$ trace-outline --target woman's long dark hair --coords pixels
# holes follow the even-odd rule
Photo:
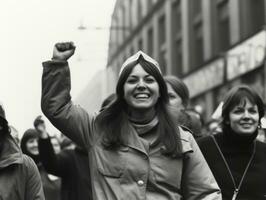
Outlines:
[[[97,116],[96,121],[99,129],[103,132],[104,136],[104,143],[106,147],[113,149],[119,146],[127,143],[127,134],[130,127],[126,111],[128,106],[124,98],[124,85],[128,77],[136,65],[140,64],[146,72],[155,78],[158,83],[159,87],[160,96],[156,105],[156,110],[159,121],[158,127],[159,129],[159,137],[157,143],[161,142],[165,146],[165,150],[162,152],[166,155],[175,156],[181,156],[182,152],[182,148],[179,130],[177,125],[177,121],[176,117],[170,110],[168,95],[167,91],[167,87],[162,76],[157,67],[152,64],[153,63],[146,61],[141,55],[138,60],[129,64],[125,68],[119,77],[118,82],[116,88],[116,99],[105,109]]]

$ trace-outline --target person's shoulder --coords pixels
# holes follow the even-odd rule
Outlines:
[[[27,168],[36,168],[34,167],[38,168],[37,167],[35,163],[32,158],[25,154],[22,154],[22,165],[26,167]]]
[[[185,153],[189,152],[193,152],[193,141],[195,141],[193,136],[191,132],[185,128],[181,126],[179,126],[180,140],[181,140],[182,148],[182,152]]]
[[[60,151],[57,155],[58,157],[64,160],[73,160],[75,156],[75,150],[73,149],[64,149]]]
[[[262,142],[258,140],[256,140],[256,144],[259,150],[264,151],[266,152],[266,143],[264,142]]]
[[[214,139],[211,137],[215,137],[211,135],[207,135],[205,136],[204,136],[198,139],[197,142],[200,143],[207,143],[211,141],[212,140]]]
[[[177,127],[179,127],[180,136],[181,140],[188,142],[192,139],[190,138],[193,137],[191,130],[185,126],[182,125]]]
[[[192,132],[187,126],[183,125],[179,125],[179,129],[180,129],[185,132],[189,132],[190,134],[194,134]]]
[[[31,177],[34,176],[38,176],[39,172],[37,166],[31,157],[28,156],[24,154],[21,154],[21,162],[16,165],[17,166],[16,169],[17,169],[16,172],[18,176],[19,178],[20,176],[21,181],[26,180]]]

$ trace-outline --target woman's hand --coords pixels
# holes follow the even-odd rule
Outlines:
[[[66,61],[74,54],[76,46],[75,48],[75,46],[73,42],[64,42],[62,43],[56,43],[54,47],[52,60],[62,61]]]
[[[45,139],[49,137],[48,132],[47,134],[45,123],[43,119],[42,120],[42,116],[38,116],[34,121],[34,126],[38,133],[40,138]]]

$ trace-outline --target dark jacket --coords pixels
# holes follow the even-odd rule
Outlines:
[[[45,198],[47,200],[60,200],[61,198],[60,192],[61,188],[61,179],[57,177],[54,177],[57,179],[51,179],[50,176],[45,169],[42,164],[38,166],[38,168],[41,178],[42,181]]]
[[[29,157],[21,152],[18,146],[11,136],[6,136],[2,152],[0,158],[0,199],[3,200],[44,200],[44,197],[41,180],[38,170],[33,160]]]
[[[240,190],[236,199],[261,200],[266,200],[266,161],[265,157],[266,153],[266,144],[258,141],[256,142],[255,156],[251,162],[250,167],[249,167]],[[245,169],[254,149],[254,142],[256,141],[250,143],[240,142],[240,140],[235,140],[231,138],[226,137],[226,135],[222,133],[219,133],[214,136],[229,166],[237,185],[238,185]],[[213,140],[212,136],[208,136],[197,141],[202,152],[210,167],[222,192],[223,199],[226,200],[232,199],[233,194],[234,190],[234,186],[232,180],[223,160]]]
[[[50,138],[46,139],[39,139],[39,150],[41,161],[47,172],[55,175],[61,177],[61,200],[91,200],[92,198],[90,177],[89,164],[88,156],[86,150],[82,150],[77,148],[73,150],[74,149],[68,150],[62,150],[60,153],[56,154],[55,153],[51,143]]]
[[[94,200],[139,200],[143,199],[150,200],[178,200],[182,199],[191,200],[196,200],[200,199],[209,200],[217,200],[221,199],[220,191],[217,184],[192,135],[184,130],[180,129],[182,148],[184,159],[180,157],[173,158],[163,155],[161,150],[162,146],[158,145],[153,148],[149,149],[149,142],[141,139],[136,131],[133,127],[129,128],[127,133],[128,139],[128,143],[115,151],[109,150],[104,147],[102,133],[97,130],[94,116],[89,115],[85,110],[71,102],[70,91],[70,74],[67,62],[60,62],[53,61],[44,63],[42,96],[42,109],[44,113],[48,118],[61,132],[65,134],[77,144],[87,148],[89,154],[93,196]],[[151,131],[159,131],[156,127]],[[156,136],[156,133],[151,134]]]

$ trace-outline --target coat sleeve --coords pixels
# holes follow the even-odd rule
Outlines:
[[[61,61],[48,61],[43,63],[42,88],[41,107],[43,112],[53,125],[72,140],[77,144],[83,147],[87,148],[91,146],[93,142],[94,124],[93,119],[84,109],[77,105],[74,105],[71,99],[70,93],[71,87],[70,74],[70,70],[67,62]]]
[[[188,141],[193,151],[187,152],[184,156],[184,162],[182,180],[182,189],[183,195],[185,200],[199,200],[197,199],[206,200],[222,200],[221,192],[215,179],[211,171],[200,150],[192,135],[190,133],[188,137]]]
[[[26,176],[25,196],[25,199],[30,200],[45,200],[41,179],[39,172],[37,167],[32,159],[25,155],[23,155],[23,163]]]
[[[62,150],[60,153],[56,154],[55,154],[50,138],[44,139],[39,138],[38,145],[41,162],[47,172],[54,175],[61,177],[65,176],[63,175],[68,175],[69,169],[75,163],[71,162],[71,157],[70,152],[67,151],[69,150]]]

